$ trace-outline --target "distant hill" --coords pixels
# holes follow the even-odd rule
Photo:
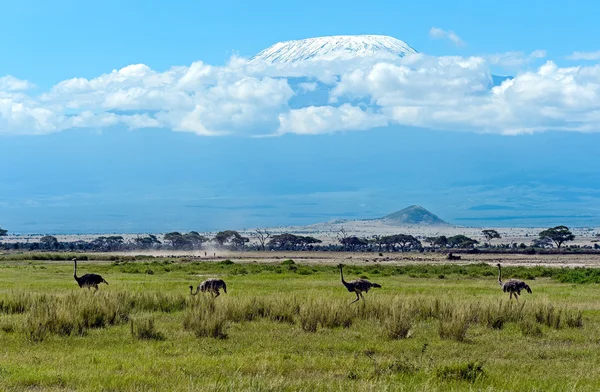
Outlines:
[[[395,212],[381,218],[381,220],[388,224],[400,226],[409,225],[436,226],[449,226],[449,224],[438,217],[421,206],[413,205]]]

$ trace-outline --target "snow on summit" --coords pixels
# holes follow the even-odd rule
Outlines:
[[[252,58],[255,60],[261,60],[273,63],[291,63],[307,61],[336,60],[349,59],[359,57],[384,56],[397,56],[401,57],[416,52],[412,47],[405,42],[390,36],[376,35],[341,35],[339,36],[330,36],[280,42],[262,51]]]

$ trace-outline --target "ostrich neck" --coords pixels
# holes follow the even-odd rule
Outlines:
[[[344,286],[349,287],[349,284],[344,280],[343,275],[343,271],[341,266],[340,268],[341,282],[342,282]]]
[[[191,295],[197,295],[199,291],[199,287],[196,288],[196,292],[193,292],[193,288],[191,287],[190,286],[190,291]]]
[[[74,277],[76,280],[80,280],[79,279],[77,275],[77,263],[78,262],[74,261]]]
[[[502,285],[501,274],[501,267],[497,267],[499,268],[498,283],[501,285]]]

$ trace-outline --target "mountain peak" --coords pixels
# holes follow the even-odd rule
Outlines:
[[[397,211],[386,216],[381,219],[390,224],[399,226],[406,225],[442,226],[449,225],[434,214],[422,207],[417,205],[413,205],[404,209]]]
[[[358,57],[387,56],[402,57],[417,51],[405,42],[390,36],[378,35],[336,35],[280,42],[262,51],[251,59],[274,63],[293,63],[307,61],[327,61],[351,59]]]

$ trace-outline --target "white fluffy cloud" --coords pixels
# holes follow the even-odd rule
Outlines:
[[[589,132],[600,131],[600,65],[561,67],[550,60],[537,68],[530,68],[533,61],[547,56],[542,50],[527,54],[516,52],[493,55],[462,57],[455,56],[439,57],[416,54],[405,57],[364,58],[333,63],[325,61],[275,65],[234,57],[225,66],[212,66],[199,61],[187,66],[173,67],[164,71],[156,71],[143,64],[135,64],[90,79],[76,78],[61,81],[47,91],[34,94],[33,83],[10,76],[0,77],[0,133],[43,134],[74,128],[98,129],[118,126],[131,129],[162,128],[208,136],[233,134],[256,135],[281,135],[291,133],[309,135],[400,125],[463,131],[515,134],[555,130]],[[490,68],[499,65],[515,68],[514,77],[494,86]]]
[[[432,27],[429,32],[430,37],[436,39],[447,39],[454,43],[457,46],[462,46],[466,45],[465,43],[454,31],[450,30],[447,31],[436,27]]]

